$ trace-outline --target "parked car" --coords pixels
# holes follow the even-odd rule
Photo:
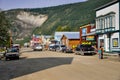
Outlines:
[[[60,44],[56,47],[56,51],[60,52],[64,52],[62,51],[64,50],[66,46],[64,45],[60,45]]]
[[[38,44],[40,45],[35,45],[33,48],[34,51],[42,51],[43,49],[42,45]]]
[[[63,48],[62,46],[62,52],[65,52],[67,48],[65,45]]]
[[[53,47],[53,51],[56,51],[60,49],[60,46],[58,45],[54,45]]]
[[[49,51],[52,51],[54,47],[55,44],[50,44],[48,48]]]
[[[0,59],[2,59],[3,58],[5,53],[6,53],[5,49],[4,51],[0,51]]]
[[[73,50],[70,48],[66,48],[66,51],[64,52],[69,53],[73,53]]]
[[[95,50],[92,46],[93,45],[78,45],[75,50],[75,54],[85,55],[86,54],[92,54],[92,55],[96,53]]]
[[[5,54],[5,56],[4,54],[5,60],[12,59],[19,59],[20,54],[17,48],[13,47],[15,48],[9,48]]]
[[[67,53],[73,53],[73,50],[72,49],[65,46],[62,48],[62,52]]]
[[[59,45],[55,44],[51,44],[50,46],[49,44],[49,50],[51,51],[55,51],[59,49]]]
[[[12,48],[16,48],[19,52],[21,47],[20,45],[21,44],[14,44],[13,43]]]

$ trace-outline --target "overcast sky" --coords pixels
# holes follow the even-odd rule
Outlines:
[[[73,3],[85,1],[87,0],[0,0],[0,8],[4,10],[12,9],[19,8],[40,8],[54,6],[65,4]]]

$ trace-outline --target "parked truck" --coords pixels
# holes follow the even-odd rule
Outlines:
[[[92,54],[90,55],[96,54],[95,49],[91,46],[93,45],[84,45],[80,44],[82,45],[78,45],[75,50],[75,54],[85,55],[86,54]]]

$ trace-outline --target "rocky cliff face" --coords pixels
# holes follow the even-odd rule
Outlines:
[[[47,16],[45,15],[39,14],[41,15],[33,15],[27,12],[25,12],[21,11],[17,16],[17,20],[18,19],[26,23],[27,24],[33,25],[33,27],[41,26],[47,19]]]
[[[16,17],[14,21],[12,24],[14,25],[14,29],[17,29],[13,31],[15,32],[13,33],[15,37],[16,34],[17,38],[21,39],[30,35],[31,35],[32,31],[37,27],[40,27],[48,18],[48,16],[46,15],[38,14],[40,15],[35,15],[31,13],[22,11],[20,11],[16,16]]]

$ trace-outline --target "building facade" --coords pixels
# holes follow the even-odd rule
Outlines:
[[[98,8],[94,10],[96,10],[96,33],[98,36],[98,47],[102,46],[103,47],[105,52],[120,52],[120,23],[119,25],[120,21],[120,5],[119,0],[113,0],[113,1]]]
[[[79,46],[80,35],[79,37],[79,32],[76,32],[72,33],[74,32],[71,32],[63,34],[63,36],[61,38],[61,44],[66,45],[67,48],[72,48],[72,49],[76,47],[78,44]]]
[[[80,44],[87,45],[96,45],[97,47],[97,37],[95,32],[96,28],[94,24],[89,24],[87,25],[81,26],[80,29]]]
[[[55,32],[54,37],[55,41],[56,39],[61,45],[61,39],[63,35],[76,34],[76,32]],[[78,31],[77,33],[79,33]]]

